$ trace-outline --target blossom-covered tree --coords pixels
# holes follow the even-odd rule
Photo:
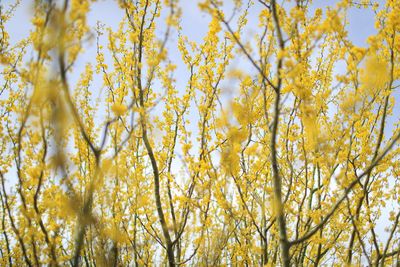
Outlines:
[[[2,266],[341,266],[398,266],[400,262],[400,183],[399,144],[400,134],[397,102],[400,72],[400,0],[388,0],[384,2],[342,0],[322,8],[316,8],[316,1],[298,0],[200,1],[192,6],[210,18],[207,33],[202,41],[191,40],[182,29],[185,10],[177,0],[116,0],[122,15],[113,15],[120,23],[117,29],[108,28],[100,20],[95,26],[88,23],[88,14],[97,3],[87,0],[35,0],[31,25],[20,25],[31,29],[29,35],[14,43],[10,37],[16,30],[7,26],[21,3],[1,3],[0,16],[1,43],[0,128],[1,226],[0,250]],[[376,32],[371,34],[362,48],[354,44],[348,32],[349,11],[354,9],[367,10],[375,22]],[[97,55],[95,60],[83,62],[88,48]]]

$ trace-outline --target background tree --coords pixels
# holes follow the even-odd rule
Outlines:
[[[395,266],[400,265],[399,150],[398,106],[396,100],[400,71],[400,2],[396,0],[376,3],[368,1],[356,2],[342,0],[320,9],[310,1],[201,1],[197,7],[210,17],[207,33],[202,41],[189,40],[182,29],[184,9],[174,0],[115,1],[122,12],[118,29],[109,28],[100,21],[95,26],[88,23],[88,16],[96,3],[87,0],[53,1],[34,1],[30,35],[14,44],[9,40],[14,31],[7,26],[19,4],[1,4],[0,15],[1,43],[0,138],[1,216],[0,263],[5,266],[164,266],[258,266],[340,266],[344,265]],[[350,11],[355,9],[373,11],[376,32],[367,38],[367,47],[355,46],[348,32]],[[91,50],[97,56],[94,61],[84,61]]]

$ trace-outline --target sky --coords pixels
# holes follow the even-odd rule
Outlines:
[[[180,0],[180,5],[183,10],[182,25],[183,31],[190,39],[201,40],[207,30],[206,26],[210,18],[205,14],[200,12],[197,6],[198,0]],[[349,36],[356,45],[364,45],[366,37],[375,32],[373,19],[371,21],[372,12],[361,9],[351,8],[349,15]],[[89,23],[94,25],[98,19],[103,23],[115,29],[123,13],[114,0],[99,0],[91,4],[93,5],[89,14]],[[11,40],[14,41],[18,40],[29,33],[29,29],[27,26],[32,16],[32,4],[33,0],[21,0],[20,6],[18,7],[14,16],[8,24],[10,29],[12,29]],[[321,8],[334,5],[337,1],[333,0],[314,0],[312,8]],[[15,0],[1,0],[0,3],[5,6],[15,3]],[[380,3],[385,2],[381,0]]]

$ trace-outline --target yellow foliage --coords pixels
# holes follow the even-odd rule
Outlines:
[[[361,76],[361,81],[364,88],[364,93],[368,95],[374,95],[381,90],[385,88],[386,83],[388,82],[389,76],[389,69],[388,65],[385,60],[381,59],[376,55],[372,55],[367,58],[365,64],[365,68]]]
[[[117,103],[114,103],[111,108],[111,109],[116,116],[121,116],[125,114],[127,110],[127,107],[125,105]]]
[[[400,193],[399,132],[397,95],[400,75],[399,0],[389,0],[384,4],[343,0],[322,5],[309,1],[242,1],[202,0],[198,6],[190,1],[165,0],[107,1],[71,0],[67,1],[32,1],[31,16],[13,17],[19,8],[25,10],[28,1],[1,4],[0,17],[0,233],[1,266],[81,266],[265,266],[366,265],[394,265],[398,249],[398,197]],[[349,19],[355,9],[378,28],[368,38],[353,30],[354,19]],[[382,223],[393,236],[389,241],[380,235]],[[353,43],[355,33],[368,41],[361,47]],[[99,17],[98,7],[108,7],[108,19]]]

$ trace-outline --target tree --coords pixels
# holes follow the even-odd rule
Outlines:
[[[400,1],[389,0],[384,3],[341,1],[320,9],[310,1],[228,1],[204,0],[197,7],[210,18],[207,34],[201,42],[190,41],[182,29],[182,15],[186,12],[176,0],[156,0],[116,1],[121,11],[119,29],[108,28],[100,22],[92,26],[88,21],[88,15],[96,4],[86,0],[43,1],[37,0],[34,4],[30,35],[14,44],[9,37],[16,31],[7,27],[20,3],[1,5],[1,90],[0,123],[1,229],[0,249],[2,266],[159,266],[258,266],[339,266],[343,265],[396,266],[400,264],[399,154],[400,148],[396,97],[400,74]],[[349,12],[356,9],[375,14],[376,33],[371,33],[365,47],[355,46],[348,32]],[[86,48],[96,53],[96,60],[81,67]],[[256,25],[252,16],[258,13]]]

